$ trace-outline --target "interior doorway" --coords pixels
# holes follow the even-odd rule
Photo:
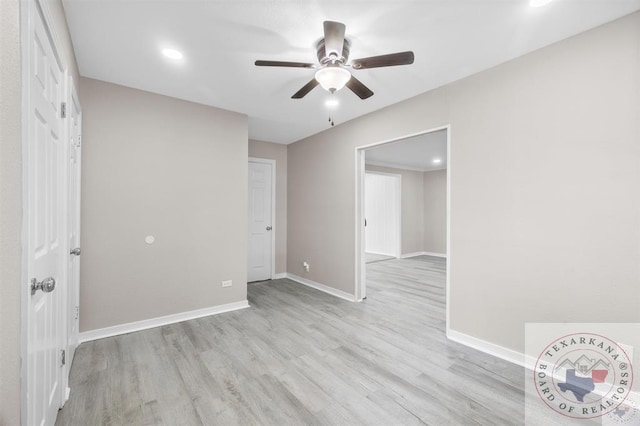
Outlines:
[[[367,205],[367,174],[372,173],[397,174],[401,176],[400,213],[400,246],[396,257],[405,258],[420,256],[428,256],[446,258],[446,316],[447,328],[449,323],[450,249],[450,184],[451,180],[450,127],[449,125],[366,145],[356,148],[356,213],[355,217],[356,257],[356,268],[355,293],[358,301],[367,297],[366,280],[369,218],[370,212]],[[433,218],[438,215],[438,222]]]

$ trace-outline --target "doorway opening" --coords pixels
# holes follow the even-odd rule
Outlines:
[[[371,246],[369,230],[372,203],[366,199],[370,191],[367,187],[369,173],[399,174],[401,183],[400,196],[400,225],[399,250],[390,259],[426,258],[443,264],[446,268],[444,289],[446,301],[446,324],[447,330],[449,325],[450,247],[450,185],[451,179],[450,126],[449,125],[362,146],[356,148],[356,196],[355,235],[356,239],[355,292],[357,301],[367,298],[366,274],[367,268],[367,254]]]

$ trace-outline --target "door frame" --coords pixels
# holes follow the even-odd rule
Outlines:
[[[70,209],[76,210],[73,216],[77,220],[78,232],[77,230],[78,246],[80,246],[81,230],[81,198],[82,142],[82,110],[77,89],[72,77],[70,75],[67,80],[68,84],[67,93],[67,147],[66,164],[67,176],[66,187],[68,215],[67,220],[71,215]],[[70,225],[68,219],[65,237],[67,262],[65,266],[67,275],[67,280],[65,304],[64,320],[66,355],[65,375],[64,379],[66,398],[68,399],[70,390],[69,383],[70,372],[75,352],[80,343],[79,338],[79,317],[80,265],[78,265],[78,272],[77,283],[72,284],[69,270],[72,261],[80,263],[80,258],[73,259],[69,251],[74,248],[69,242]],[[73,144],[77,144],[77,151],[79,155],[77,175],[77,190],[76,199],[72,201],[69,187],[70,179],[69,161],[72,153],[70,143],[76,135],[79,140]],[[72,121],[74,108],[77,112],[77,117],[79,124],[79,133],[75,135],[75,127]],[[77,326],[75,333],[72,332],[72,323],[71,314],[76,317]],[[71,200],[75,205],[70,205]]]
[[[68,105],[69,80],[68,59],[63,49],[60,49],[60,40],[57,34],[53,15],[46,0],[28,0],[21,3],[20,14],[22,96],[21,118],[22,130],[22,213],[21,278],[20,282],[21,296],[21,423],[26,425],[29,420],[28,392],[30,375],[28,358],[29,350],[28,312],[30,304],[28,239],[29,235],[29,189],[28,185],[30,168],[29,157],[29,125],[31,116],[30,85],[31,44],[29,42],[29,27],[32,16],[41,15],[57,63],[61,70],[61,101]],[[59,314],[60,328],[60,349],[66,349],[66,340],[67,335],[65,318],[67,306],[67,280],[68,244],[66,236],[68,224],[64,218],[61,222],[61,257],[59,261],[59,281],[56,291],[60,292],[62,310]],[[59,196],[65,213],[65,219],[67,208],[67,163],[68,145],[63,142],[62,157],[62,166],[63,182]],[[64,387],[58,406],[63,407],[69,392],[67,388],[66,369],[62,368],[60,382]],[[67,142],[69,133],[68,122],[63,122],[61,128],[61,141]]]
[[[355,147],[355,212],[354,216],[355,244],[355,262],[354,293],[357,301],[362,301],[366,296],[366,274],[364,228],[364,191],[365,153],[367,149],[438,131],[447,130],[447,174],[446,191],[447,195],[446,208],[447,214],[446,237],[447,244],[446,251],[447,258],[446,277],[446,324],[445,328],[448,334],[450,323],[450,318],[451,256],[451,143],[451,125],[447,124],[422,131]]]
[[[271,225],[272,229],[271,236],[271,273],[270,279],[275,279],[276,274],[275,269],[275,255],[276,251],[275,242],[275,236],[278,229],[276,225],[276,160],[254,157],[248,157],[248,163],[254,163],[271,164]]]
[[[365,166],[365,177],[367,173],[388,176],[395,178],[395,185],[397,193],[396,207],[398,213],[397,222],[395,225],[397,236],[395,244],[397,249],[394,255],[396,258],[400,258],[402,254],[402,213],[403,215],[402,206],[402,174],[383,172],[372,170],[366,170],[366,164]],[[366,239],[365,241],[365,253],[366,251]],[[363,192],[363,196],[365,195]]]

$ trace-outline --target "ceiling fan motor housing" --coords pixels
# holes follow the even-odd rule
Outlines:
[[[350,51],[350,45],[349,41],[345,37],[343,45],[342,53],[342,57],[333,58],[326,55],[325,46],[325,39],[323,38],[318,42],[317,47],[317,57],[320,64],[325,65],[335,63],[342,65],[346,64],[348,60]]]

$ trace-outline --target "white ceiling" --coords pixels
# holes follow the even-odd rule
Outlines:
[[[362,101],[346,88],[337,93],[341,105],[332,112],[336,125],[480,71],[640,9],[640,0],[556,0],[543,8],[530,8],[527,0],[307,0],[63,0],[80,72],[84,76],[247,114],[249,118],[249,138],[280,143],[289,143],[327,129],[329,112],[323,104],[329,93],[318,87],[303,99],[293,100],[290,96],[313,78],[313,69],[255,67],[256,59],[316,62],[315,44],[322,36],[324,19],[346,23],[346,36],[351,42],[351,59],[410,50],[415,51],[414,65],[354,71],[354,75],[374,91],[375,96]],[[171,46],[184,52],[184,60],[177,62],[161,57],[160,49]]]
[[[365,151],[365,162],[367,164],[419,171],[429,171],[447,169],[447,130],[441,130],[434,132],[411,137],[406,139],[372,148]],[[442,161],[438,164],[434,164],[433,159],[439,159]]]

